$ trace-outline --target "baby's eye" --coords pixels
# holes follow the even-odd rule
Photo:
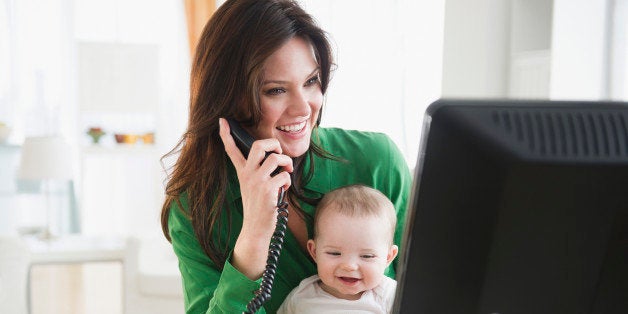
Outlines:
[[[369,259],[374,258],[377,256],[373,254],[363,254],[365,255],[361,255],[361,258]]]
[[[326,252],[326,254],[334,256],[339,256],[342,254],[339,252]]]
[[[281,88],[272,88],[270,89],[265,91],[265,94],[268,95],[277,95],[285,92],[285,89]]]

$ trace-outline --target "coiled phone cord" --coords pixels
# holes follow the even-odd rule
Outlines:
[[[271,238],[266,266],[262,277],[262,281],[259,289],[255,292],[255,296],[247,305],[245,313],[248,314],[252,314],[259,310],[264,303],[271,298],[271,292],[283,243],[288,221],[288,202],[284,200],[286,192],[282,186],[279,191],[277,206],[278,215],[275,230]]]

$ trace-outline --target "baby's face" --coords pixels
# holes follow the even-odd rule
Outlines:
[[[382,282],[385,269],[396,255],[398,248],[390,243],[390,231],[379,217],[348,217],[328,210],[318,221],[317,238],[308,242],[308,249],[316,262],[319,275],[322,281],[321,287],[327,292],[338,298],[353,300],[359,299],[363,291],[372,289]]]

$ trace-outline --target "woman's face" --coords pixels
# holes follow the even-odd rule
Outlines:
[[[295,36],[275,52],[265,61],[260,95],[262,117],[258,126],[251,130],[256,139],[275,138],[279,140],[284,154],[294,158],[303,155],[309,148],[311,134],[319,113],[323,100],[319,76],[319,69],[312,46],[305,40]]]

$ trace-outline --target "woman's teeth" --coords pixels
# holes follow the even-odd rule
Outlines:
[[[277,129],[278,129],[285,132],[292,132],[294,133],[299,132],[305,127],[306,123],[306,121],[300,123],[299,124],[287,125],[277,127]]]

